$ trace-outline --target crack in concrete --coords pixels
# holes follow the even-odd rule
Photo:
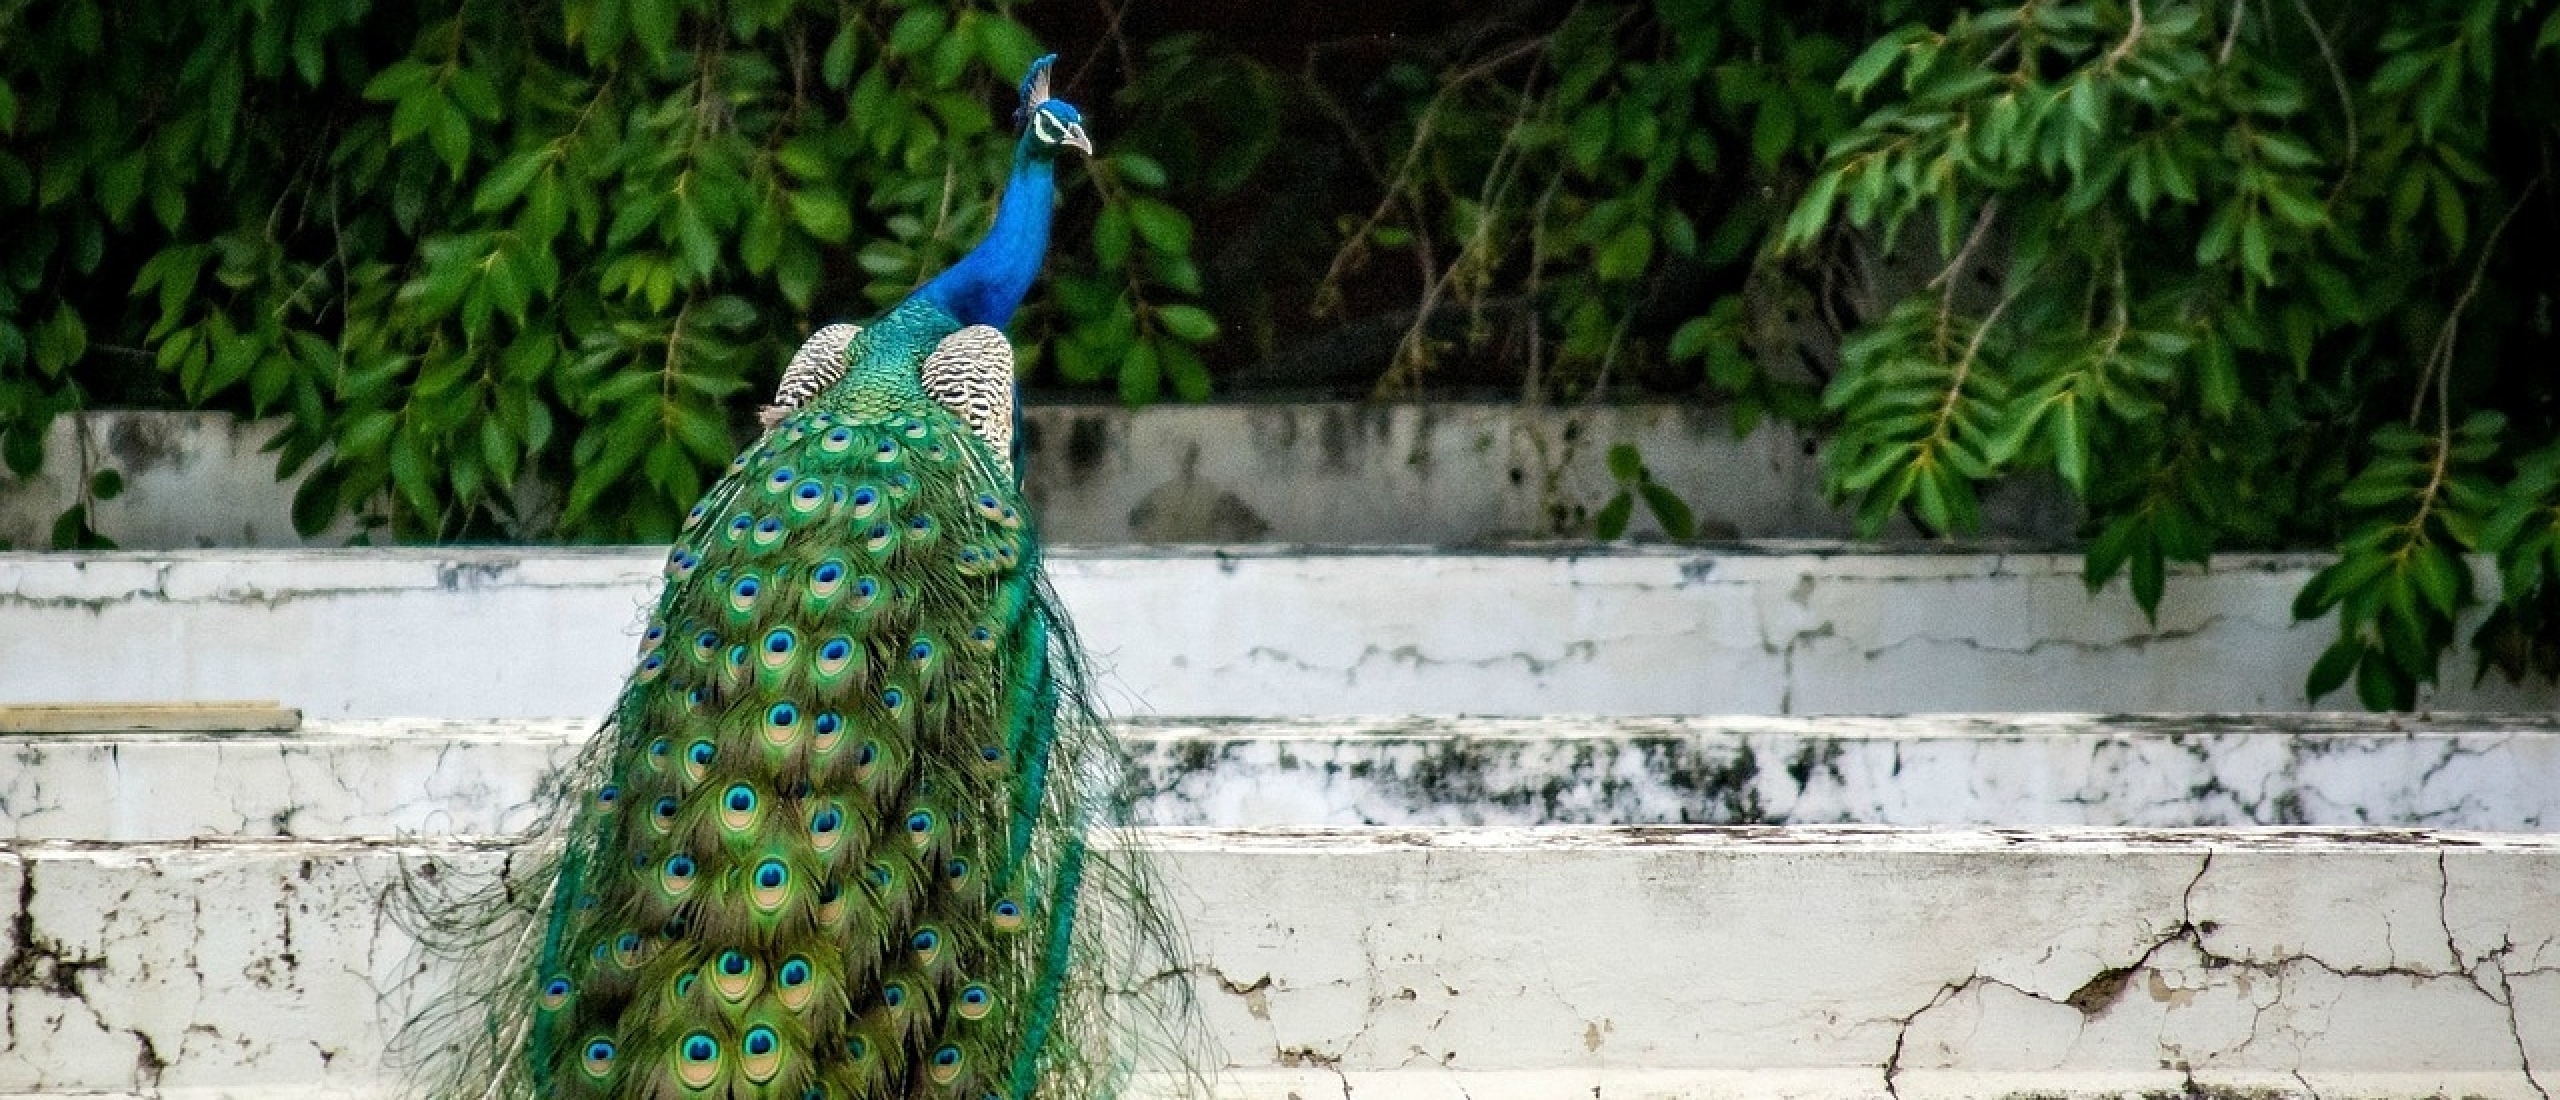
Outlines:
[[[2521,972],[2509,972],[2504,960],[2520,946],[2504,936],[2500,946],[2466,963],[2449,912],[2450,876],[2446,851],[2436,853],[2439,881],[2438,914],[2452,966],[2448,971],[2401,963],[2395,955],[2387,966],[2340,966],[2307,951],[2284,952],[2261,958],[2241,958],[2212,949],[2206,941],[2217,929],[2216,921],[2197,919],[2193,895],[2212,868],[2214,852],[2209,849],[2181,895],[2179,922],[2127,964],[2102,968],[2065,997],[2058,998],[1976,970],[1960,981],[1942,983],[1928,1001],[1906,1015],[1883,1020],[1896,1026],[1893,1046],[1881,1066],[1885,1094],[1899,1100],[1898,1079],[1910,1034],[1921,1018],[1962,996],[1984,988],[2002,988],[2034,1001],[2071,1007],[2089,1021],[2104,1015],[2162,950],[2181,944],[2194,952],[2199,966],[2206,971],[2231,970],[2242,976],[2258,973],[2283,986],[2285,970],[2302,965],[2341,980],[2399,978],[2419,981],[2460,980],[2504,1012],[2522,1077],[2542,1100],[2552,1100],[2534,1065],[2516,1009],[2512,981],[2517,976],[2560,972],[2560,966],[2537,967]],[[2281,993],[2253,1007],[2249,1034],[2232,1051],[2245,1049],[2256,1042],[2266,1013],[2286,1000]],[[2217,1093],[2200,1086],[2183,1060],[2178,1066],[2186,1075],[2186,1095],[2200,1097]],[[2479,976],[2479,968],[2495,966],[2496,990]],[[2301,1082],[2299,1068],[2290,1073]],[[2160,972],[2150,971],[2156,985]]]

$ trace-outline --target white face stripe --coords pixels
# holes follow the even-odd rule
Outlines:
[[[1069,125],[1048,111],[1035,110],[1032,114],[1032,126],[1036,136],[1046,144],[1058,144],[1066,140],[1069,130]]]

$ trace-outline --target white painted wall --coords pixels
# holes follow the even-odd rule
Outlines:
[[[1100,671],[1105,701],[1120,714],[1204,715],[1507,714],[1777,714],[2068,711],[2249,711],[2301,709],[2300,680],[2335,628],[2290,622],[2290,600],[2318,561],[2290,556],[2238,556],[2173,578],[2156,627],[2116,588],[2091,596],[2075,556],[2037,554],[1877,554],[1802,544],[1757,544],[1721,549],[1502,552],[1203,550],[1059,553],[1050,562]],[[657,553],[643,550],[380,549],[73,556],[0,554],[0,702],[275,698],[317,717],[531,718],[599,715],[614,695],[656,586]],[[2553,710],[2560,691],[2469,683],[2467,655],[2454,655],[2436,709]]]
[[[1351,1096],[1388,1100],[1601,1097],[1990,1097],[2025,1091],[2093,1098],[2147,1090],[2272,1087],[2286,1094],[2539,1100],[2560,1057],[2560,841],[2489,834],[2287,831],[1564,830],[1161,830],[1150,835],[1189,935],[1223,1095],[1241,1100]],[[23,842],[0,847],[0,897],[18,897],[22,920],[7,921],[16,984],[1,991],[0,1096],[384,1097],[391,1092],[379,1055],[388,1032],[437,982],[417,977],[408,940],[379,904],[405,858],[494,868],[495,853],[458,844],[241,841],[111,847]]]
[[[1926,716],[1906,718],[1317,718],[1124,723],[1120,733],[1135,765],[1135,820],[1144,825],[1250,827],[1314,825],[1457,826],[1820,823],[2183,827],[2221,825],[2395,826],[2517,831],[2560,831],[2560,719],[2543,716],[2316,716]],[[431,721],[379,719],[315,722],[289,734],[29,734],[0,736],[0,840],[154,842],[203,837],[399,837],[514,833],[530,826],[545,804],[536,792],[594,733],[593,721]]]

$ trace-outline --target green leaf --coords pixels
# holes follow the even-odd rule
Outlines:
[[[790,200],[794,221],[812,237],[829,244],[842,244],[851,237],[852,216],[845,199],[832,190],[812,189],[793,193]]]
[[[1617,282],[1628,281],[1644,273],[1652,259],[1655,238],[1648,227],[1633,224],[1617,232],[1597,251],[1595,269],[1602,281]]]
[[[1665,486],[1648,480],[1639,484],[1637,489],[1666,535],[1677,540],[1688,540],[1696,537],[1696,525],[1694,516],[1687,503]]]
[[[1175,255],[1188,255],[1192,241],[1192,228],[1188,219],[1173,207],[1159,200],[1140,197],[1129,204],[1129,217],[1139,237],[1160,252]]]
[[[1645,478],[1645,470],[1638,450],[1633,444],[1619,443],[1610,447],[1606,454],[1607,467],[1613,478],[1622,485],[1631,486]]]
[[[1629,491],[1621,491],[1610,498],[1593,517],[1593,530],[1595,537],[1605,541],[1612,541],[1623,537],[1631,519],[1633,507],[1633,494]]]
[[[2389,659],[2379,651],[2363,648],[2357,663],[2355,679],[2358,699],[2367,709],[2378,711],[2405,709],[2404,695],[2414,694],[2413,685],[2405,690],[2402,683],[2403,674],[2392,667]]]
[[[2351,636],[2342,636],[2330,645],[2314,663],[2306,679],[2306,701],[2315,703],[2344,684],[2364,654],[2364,647]]]
[[[652,59],[665,58],[673,44],[678,16],[678,0],[620,0],[627,8],[631,36]],[[618,0],[599,0],[602,5],[612,5]]]
[[[517,152],[491,169],[476,192],[472,203],[474,211],[487,212],[502,209],[515,201],[551,161],[547,151],[537,149]]]
[[[413,59],[403,59],[386,67],[368,82],[362,92],[363,98],[376,102],[393,102],[404,101],[433,82],[435,71],[424,63]]]
[[[120,495],[124,487],[123,477],[119,471],[111,468],[98,470],[91,478],[88,487],[89,496],[97,500],[111,500]]]
[[[930,4],[922,4],[907,9],[893,25],[888,41],[888,48],[892,54],[912,58],[923,54],[941,40],[948,25],[944,9]]]
[[[1157,321],[1168,331],[1181,340],[1194,344],[1208,343],[1217,337],[1219,329],[1213,317],[1200,307],[1184,304],[1163,306],[1156,311]]]
[[[1132,407],[1147,405],[1155,401],[1159,395],[1162,381],[1160,361],[1157,350],[1152,344],[1142,342],[1133,346],[1123,361],[1118,376],[1120,395],[1124,403]]]
[[[334,520],[339,510],[342,478],[333,464],[315,471],[296,487],[291,507],[291,519],[296,532],[305,539],[317,538]]]
[[[1133,228],[1126,209],[1119,205],[1105,205],[1097,217],[1093,233],[1095,263],[1105,271],[1118,271],[1125,267],[1133,242]]]
[[[1111,155],[1110,162],[1123,178],[1137,185],[1150,188],[1163,187],[1167,180],[1166,172],[1155,159],[1144,154],[1132,151],[1120,151]]]

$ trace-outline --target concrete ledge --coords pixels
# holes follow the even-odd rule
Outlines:
[[[1852,533],[1851,517],[1821,493],[1821,461],[1800,432],[1770,423],[1742,439],[1722,411],[1676,404],[1526,408],[1510,403],[1283,403],[1155,406],[1063,405],[1035,398],[1025,410],[1026,491],[1051,540],[1067,544],[1180,543],[1463,543],[1575,533],[1616,488],[1604,456],[1615,443],[1638,445],[1655,479],[1685,496],[1713,537],[1842,537]],[[115,469],[125,490],[93,511],[99,531],[133,549],[302,545],[289,515],[297,482],[277,483],[269,445],[282,422],[241,420],[226,413],[106,410],[59,417],[48,434],[44,468],[24,481],[0,470],[0,546],[37,550],[49,545],[51,524],[92,474]],[[1986,535],[2067,539],[2077,519],[2077,506],[2057,484],[1994,486],[1985,497]],[[522,510],[539,516],[557,507],[557,489],[529,477]],[[358,527],[343,520],[315,542],[342,546]]]
[[[1233,1070],[1232,1096],[1540,1096],[1976,1096],[2259,1087],[2330,1096],[2540,1097],[2560,1056],[2560,839],[2371,829],[2227,831],[1553,828],[1450,830],[1149,830],[1195,944],[1206,1019]],[[404,860],[494,866],[494,854],[472,845],[232,840],[188,845],[13,844],[0,847],[0,898],[13,894],[0,1094],[190,1096],[381,1095],[384,1033],[431,986],[377,900]]]
[[[2077,556],[2041,554],[1872,554],[1793,544],[1599,552],[1583,547],[1458,554],[1422,550],[1061,553],[1052,559],[1057,584],[1098,662],[1106,704],[1118,712],[1181,715],[1881,713],[2020,711],[2252,711],[2301,709],[2300,681],[2335,628],[2290,621],[2291,598],[2319,561],[2283,556],[2225,557],[2212,572],[2176,577],[2155,627],[2119,590],[2088,594]],[[0,703],[275,698],[317,717],[541,718],[600,714],[620,683],[658,579],[658,551],[445,549],[0,557]],[[2427,705],[2444,710],[2560,710],[2560,689],[2470,684],[2459,653]]]
[[[1408,717],[1132,721],[1121,728],[1137,768],[1138,818],[1147,824],[1191,826],[1841,823],[2137,826],[2372,825],[2530,831],[2560,827],[2560,718],[2544,715],[2440,715],[2424,719],[2320,713],[2301,716],[1934,715],[1899,718],[1454,718]],[[204,837],[504,834],[530,825],[535,784],[590,735],[585,721],[333,720],[289,734],[0,735],[0,839],[159,841]]]

